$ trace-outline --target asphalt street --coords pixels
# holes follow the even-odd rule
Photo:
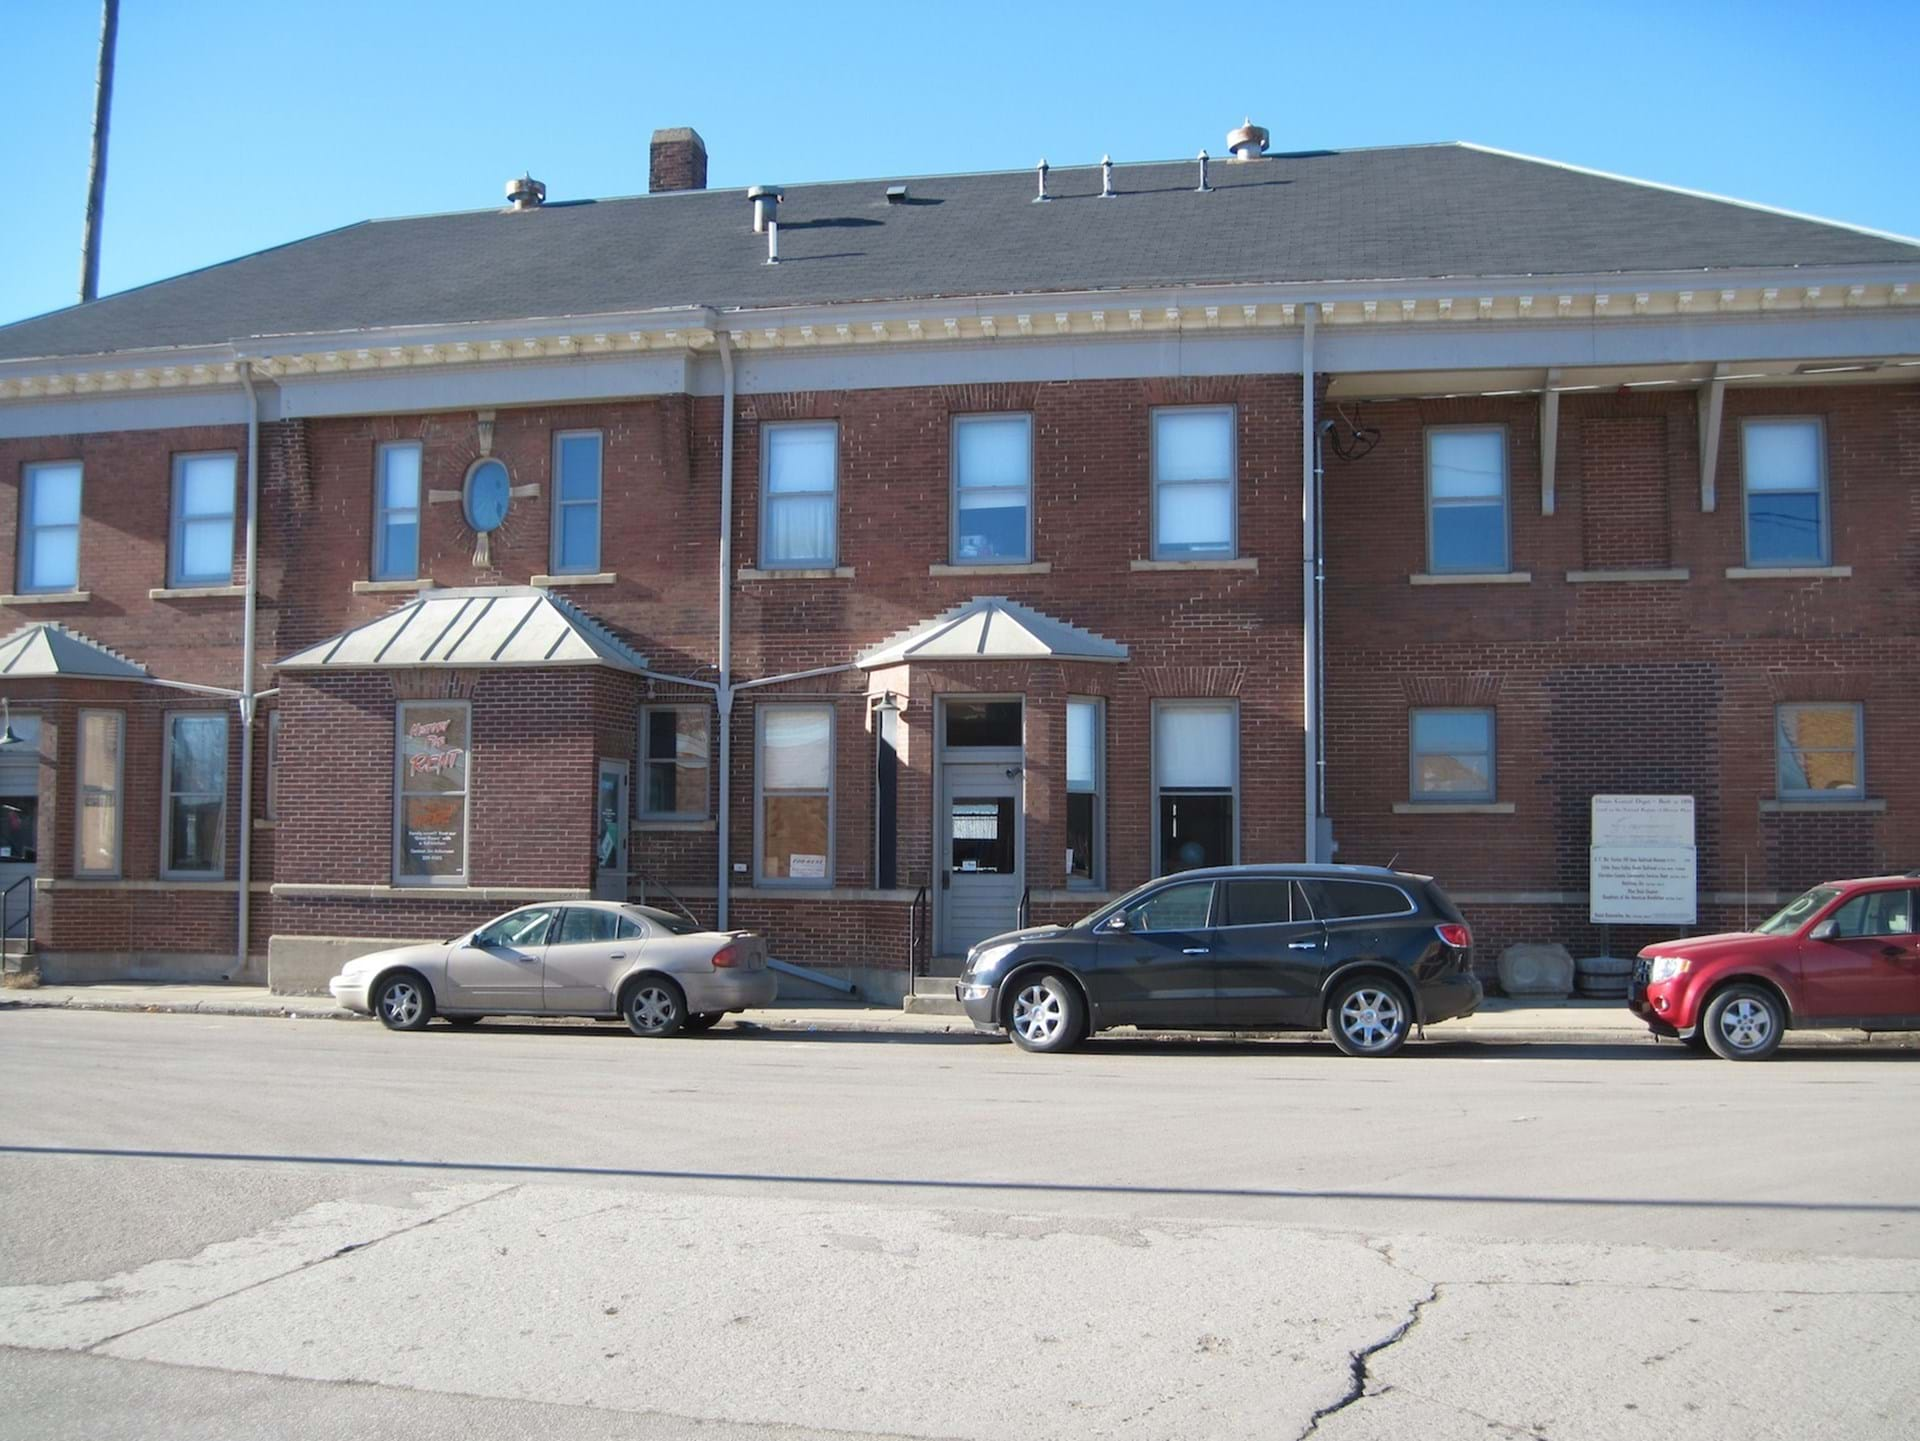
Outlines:
[[[0,1431],[11,1437],[874,1437],[1909,1437],[1920,1402],[1920,1147],[1920,1051],[1853,1047],[1740,1068],[1669,1047],[1501,1046],[1438,1039],[1385,1062],[1350,1061],[1321,1041],[1179,1044],[1106,1041],[1048,1059],[965,1037],[769,1033],[728,1025],[705,1037],[645,1043],[610,1025],[495,1025],[408,1035],[308,1020],[0,1011]]]

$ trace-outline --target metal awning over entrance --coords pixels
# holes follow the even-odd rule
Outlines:
[[[1128,658],[1127,646],[1003,597],[977,597],[893,637],[857,657],[856,666],[869,670],[917,662],[943,662],[965,660],[1063,660],[1120,663]]]
[[[503,586],[430,590],[390,613],[295,653],[277,663],[280,670],[375,669],[438,667],[479,669],[598,665],[638,675],[649,672],[646,658],[565,599],[534,587]]]
[[[153,679],[146,668],[75,632],[51,621],[23,626],[0,641],[0,680],[60,678],[101,679],[145,682]]]

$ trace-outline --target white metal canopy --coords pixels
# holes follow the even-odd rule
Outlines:
[[[971,660],[1031,660],[1052,659],[1117,663],[1128,659],[1127,646],[1000,596],[977,597],[893,637],[861,655],[855,663],[864,670],[916,662]]]
[[[0,679],[23,679],[60,677],[141,681],[151,680],[150,673],[142,666],[57,623],[41,622],[22,627],[0,641]]]
[[[280,670],[443,668],[504,668],[598,665],[634,674],[647,671],[647,659],[563,598],[534,587],[502,586],[431,590],[386,615],[348,630],[277,662]]]

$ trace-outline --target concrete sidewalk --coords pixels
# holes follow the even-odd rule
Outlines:
[[[327,997],[277,995],[261,986],[147,983],[91,984],[0,989],[0,1009],[45,1008],[361,1021],[371,1020],[337,1006]],[[1427,1032],[1429,1039],[1506,1044],[1654,1044],[1649,1031],[1618,1001],[1573,1000],[1545,1005],[1490,997],[1475,1016],[1438,1024]],[[794,1001],[732,1017],[729,1024],[772,1031],[869,1033],[902,1036],[972,1036],[972,1027],[963,1017],[911,1014],[895,1008],[828,1001]],[[1866,1044],[1867,1033],[1798,1031],[1789,1036],[1789,1044]],[[1920,1038],[1888,1034],[1880,1042],[1920,1044]],[[566,1020],[571,1018],[519,1017],[517,1023]],[[1147,1035],[1123,1027],[1112,1035]],[[1215,1039],[1241,1033],[1212,1033]]]

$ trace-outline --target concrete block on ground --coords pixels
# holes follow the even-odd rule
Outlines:
[[[1498,965],[1498,975],[1503,994],[1513,996],[1566,998],[1573,990],[1575,975],[1574,961],[1569,950],[1561,944],[1519,943],[1507,947],[1501,954]]]

